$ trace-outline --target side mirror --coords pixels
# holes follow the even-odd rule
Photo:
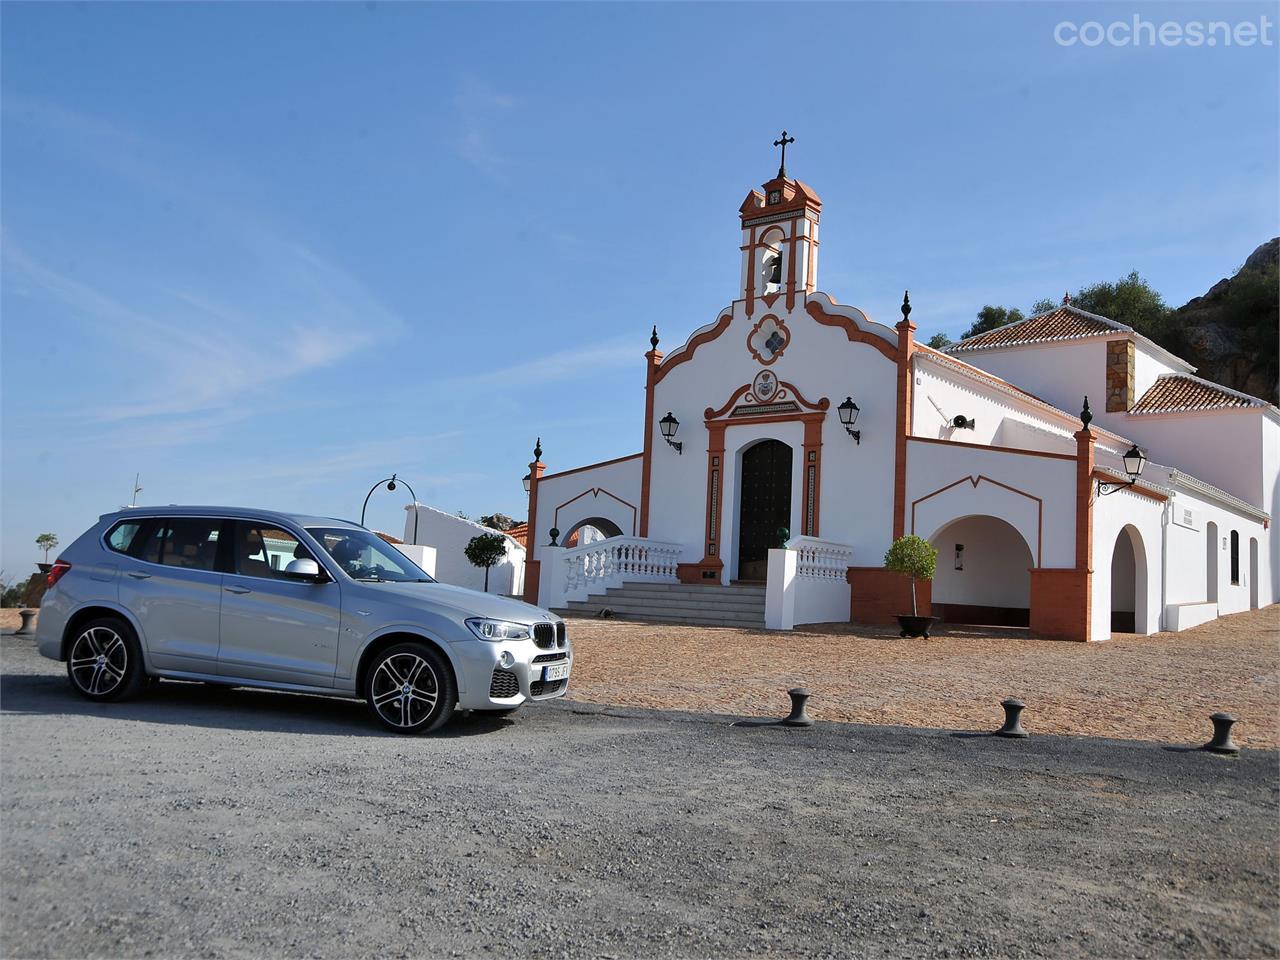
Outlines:
[[[318,563],[312,559],[294,559],[286,567],[284,572],[287,578],[316,582],[321,582],[324,578]]]

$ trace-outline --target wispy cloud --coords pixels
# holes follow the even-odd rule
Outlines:
[[[495,144],[495,130],[518,105],[518,100],[513,96],[496,90],[474,77],[467,77],[453,101],[461,122],[461,132],[454,142],[454,149],[461,158],[491,177],[503,179],[509,160]]]
[[[523,388],[532,381],[541,383],[583,376],[587,372],[596,373],[628,366],[639,366],[643,353],[634,343],[616,340],[553,353],[500,369],[487,369],[482,372],[451,378],[448,382],[454,384],[483,384],[487,389],[500,388],[504,383]]]
[[[70,153],[153,196],[163,197],[173,219],[188,225],[180,251],[167,250],[160,236],[144,268],[121,275],[100,259],[63,244],[58,262],[80,262],[80,269],[61,268],[29,250],[7,230],[3,238],[3,267],[11,291],[19,296],[48,296],[91,335],[111,331],[109,349],[127,349],[130,357],[145,359],[147,375],[78,414],[101,423],[139,422],[151,430],[151,443],[211,432],[252,415],[269,400],[286,396],[290,382],[313,371],[335,366],[355,353],[398,333],[405,325],[347,270],[295,239],[264,214],[211,187],[200,158],[176,165],[156,161],[163,153],[159,146],[102,120],[6,91],[3,103],[6,120],[32,126],[63,139]],[[203,260],[218,259],[220,272],[209,270]],[[134,439],[147,444],[147,433],[139,432]]]

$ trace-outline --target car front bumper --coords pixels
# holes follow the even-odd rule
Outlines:
[[[547,667],[560,668],[567,666],[571,675],[574,661],[572,646],[566,639],[564,646],[548,649],[540,648],[531,641],[508,641],[492,643],[468,643],[454,650],[462,661],[467,680],[459,694],[458,707],[465,709],[507,709],[529,701],[547,700],[564,696],[567,691],[570,675],[556,680],[548,679]],[[511,663],[505,666],[502,661],[504,652],[510,654]]]

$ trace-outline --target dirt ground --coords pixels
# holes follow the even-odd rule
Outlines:
[[[0,631],[7,632],[15,630],[20,626],[21,620],[18,609],[14,608],[0,608]]]
[[[1230,616],[1185,632],[1118,637],[1104,643],[1080,644],[1031,639],[1015,630],[945,629],[931,640],[901,639],[887,628],[835,624],[800,627],[790,633],[648,624],[618,620],[581,619],[569,622],[577,659],[568,695],[578,701],[757,716],[786,714],[788,688],[801,685],[811,689],[810,713],[819,720],[976,730],[999,726],[1002,698],[1017,697],[1027,703],[1023,724],[1033,733],[1075,734],[1195,745],[1209,739],[1211,713],[1224,709],[1238,717],[1234,738],[1243,745],[1275,748],[1280,742],[1280,606]]]

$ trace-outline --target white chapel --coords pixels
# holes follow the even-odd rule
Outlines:
[[[1276,601],[1280,545],[1269,525],[1280,495],[1280,411],[1266,402],[1197,378],[1193,367],[1125,325],[1069,305],[966,339],[941,352],[916,341],[908,297],[891,326],[839,301],[818,285],[822,202],[814,188],[786,175],[785,161],[776,178],[749,192],[740,209],[740,281],[730,303],[673,350],[662,351],[656,329],[636,373],[647,393],[639,450],[604,462],[549,471],[539,444],[530,467],[525,599],[553,608],[581,607],[606,596],[621,610],[629,589],[659,609],[676,610],[700,586],[709,623],[716,608],[747,610],[759,599],[758,623],[775,629],[838,620],[886,622],[911,609],[909,581],[882,568],[884,554],[895,537],[916,533],[938,549],[937,575],[920,593],[921,606],[948,623],[1020,626],[1046,638],[1099,642],[1118,632],[1175,630]]]

